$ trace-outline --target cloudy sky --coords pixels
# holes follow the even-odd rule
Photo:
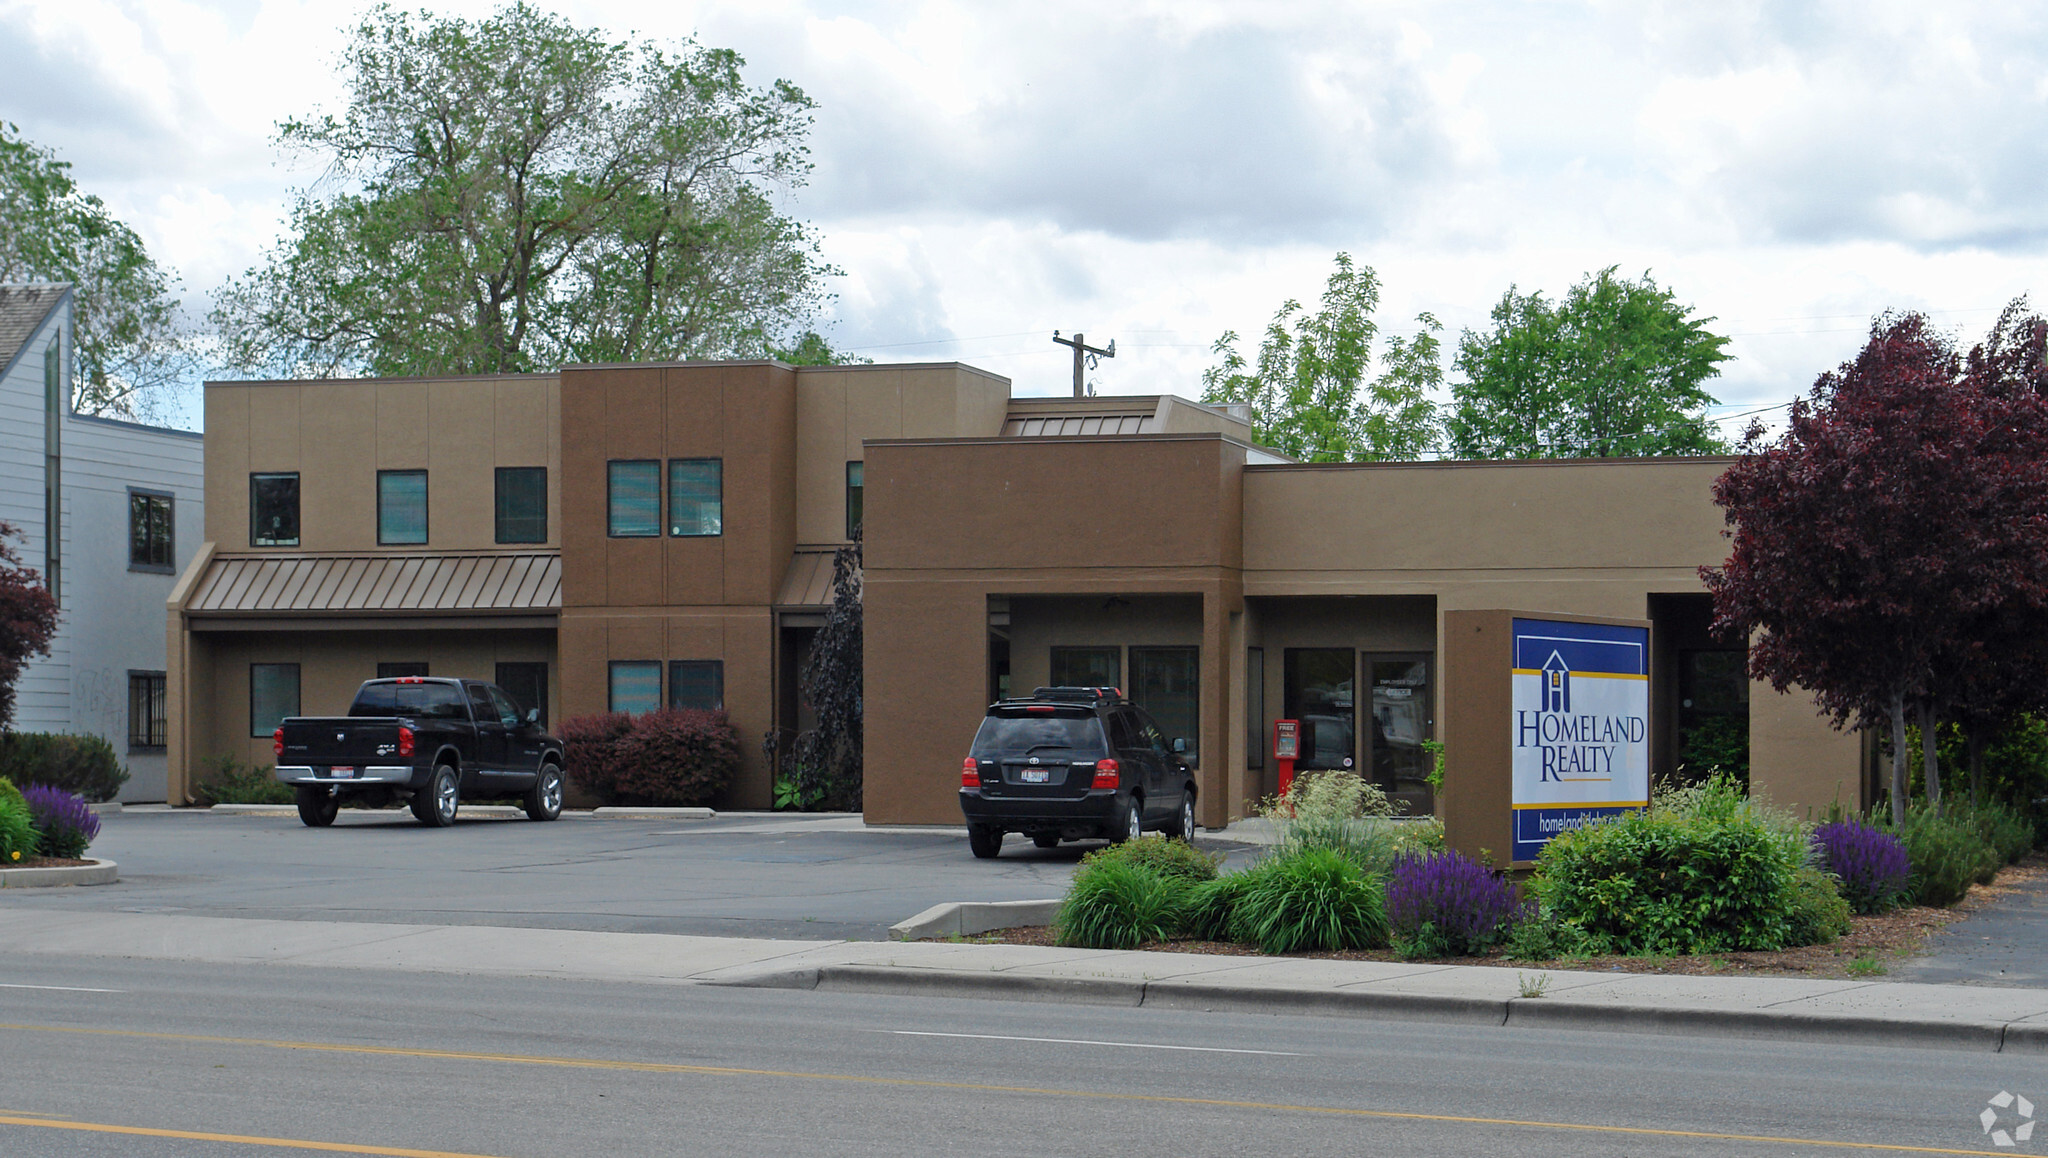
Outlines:
[[[1284,298],[1318,296],[1335,252],[1348,251],[1384,279],[1382,325],[1401,332],[1425,309],[1456,331],[1478,324],[1510,284],[1558,293],[1593,268],[1649,271],[1732,335],[1735,360],[1716,387],[1726,415],[1783,402],[1856,349],[1874,311],[1914,307],[1973,337],[2011,296],[2036,290],[2048,221],[2048,5],[1896,3],[1201,3],[862,4],[779,0],[715,3],[560,0],[557,12],[621,36],[685,37],[741,51],[756,82],[788,77],[818,101],[813,176],[791,207],[822,230],[827,257],[843,268],[828,336],[878,361],[958,359],[1011,376],[1020,395],[1065,392],[1069,354],[1049,341],[1055,328],[1119,344],[1094,377],[1102,392],[1197,392],[1210,345],[1225,328],[1255,334]],[[61,154],[181,275],[194,308],[276,237],[288,192],[318,175],[284,163],[271,143],[277,120],[342,107],[336,61],[355,5],[287,0],[0,0],[0,117]],[[450,0],[432,10],[481,16],[493,5]]]

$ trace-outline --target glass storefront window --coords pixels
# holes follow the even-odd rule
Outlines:
[[[1050,685],[1066,687],[1121,687],[1121,656],[1119,647],[1052,647],[1050,655]]]
[[[1301,755],[1296,764],[1297,771],[1355,767],[1356,701],[1355,697],[1356,653],[1352,648],[1290,648],[1284,650],[1284,718],[1297,719],[1301,725]]]
[[[1165,733],[1169,745],[1176,739],[1187,741],[1187,756],[1191,763],[1196,754],[1199,719],[1199,649],[1192,647],[1133,647],[1130,652],[1131,678],[1130,699],[1146,710]]]
[[[1427,795],[1431,762],[1421,743],[1432,736],[1432,709],[1428,659],[1421,656],[1366,655],[1363,664],[1371,679],[1371,763],[1374,781],[1390,796],[1399,793]],[[1410,807],[1411,814],[1429,811],[1426,807]]]

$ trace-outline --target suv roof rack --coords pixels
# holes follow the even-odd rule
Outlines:
[[[1112,687],[1042,686],[1033,690],[1031,699],[1038,701],[1080,703],[1090,704],[1105,701],[1121,701],[1123,697],[1121,689]]]

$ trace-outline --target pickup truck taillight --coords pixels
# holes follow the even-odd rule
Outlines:
[[[1119,786],[1119,766],[1116,760],[1108,757],[1097,761],[1091,787],[1096,790],[1116,790]]]
[[[273,750],[275,756],[281,757],[284,750],[283,731],[280,727],[273,732]]]
[[[415,749],[415,741],[413,731],[408,727],[400,726],[398,730],[398,754],[402,757],[413,757]]]
[[[964,759],[962,768],[961,783],[961,788],[981,788],[981,783],[977,760],[971,756]]]

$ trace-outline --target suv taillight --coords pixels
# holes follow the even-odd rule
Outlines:
[[[284,751],[283,734],[283,729],[280,727],[273,732],[273,750],[275,756],[281,757]]]
[[[962,789],[981,787],[981,783],[977,761],[971,756],[964,759],[962,767],[961,784]]]
[[[403,757],[413,757],[415,750],[415,741],[414,734],[409,727],[400,726],[398,733],[398,754]]]
[[[1119,765],[1114,758],[1105,758],[1097,761],[1091,788],[1098,790],[1116,790],[1120,784]]]

